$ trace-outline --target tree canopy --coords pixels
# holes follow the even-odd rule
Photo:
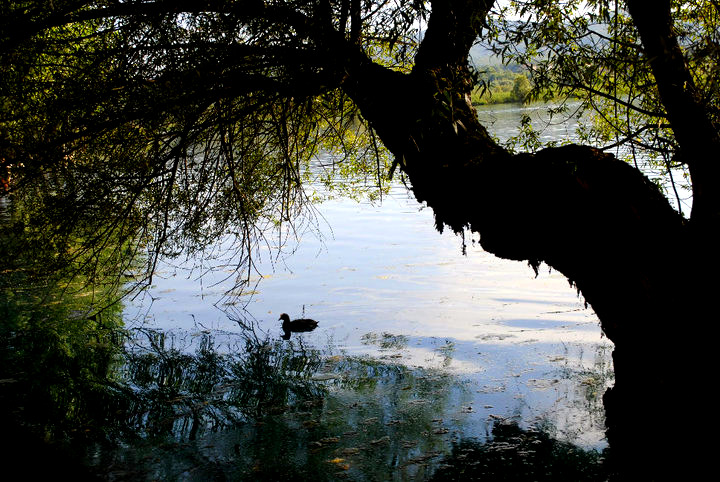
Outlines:
[[[345,175],[377,178],[375,171],[386,170],[384,151],[357,113],[357,108],[339,88],[341,68],[310,40],[309,32],[319,28],[313,15],[321,7],[313,2],[278,2],[264,7],[260,2],[3,2],[2,165],[13,181],[14,210],[24,213],[23,228],[40,238],[37,243],[81,244],[69,259],[58,259],[58,263],[97,267],[96,251],[111,238],[116,246],[132,244],[149,252],[148,274],[158,256],[204,249],[232,232],[247,264],[254,245],[275,228],[306,213],[302,181],[319,150],[332,153],[337,161],[359,161],[344,170]],[[367,37],[410,36],[401,23],[390,28],[384,19],[408,18],[409,5],[389,11],[374,12]],[[399,37],[393,65],[408,64],[409,39]],[[368,49],[381,50],[380,41],[367,38]]]
[[[319,152],[332,152],[347,174],[370,178],[378,186],[386,174],[402,173],[418,199],[433,208],[438,229],[479,233],[483,248],[501,257],[527,261],[536,269],[543,262],[566,275],[600,316],[604,332],[615,342],[616,387],[623,387],[628,408],[652,388],[668,392],[680,369],[663,355],[668,346],[682,346],[683,366],[703,366],[691,334],[674,330],[679,319],[702,319],[718,283],[704,280],[718,265],[716,228],[720,217],[718,100],[718,3],[712,0],[535,0],[496,2],[489,0],[55,0],[48,2],[0,1],[0,161],[3,192],[12,196],[11,230],[24,233],[26,248],[51,246],[48,264],[86,268],[90,273],[138,251],[147,253],[149,275],[158,257],[208,249],[225,236],[234,236],[243,267],[251,267],[253,247],[306,212],[303,182]],[[468,62],[469,50],[480,40],[507,60],[525,65],[533,78],[532,98],[576,98],[595,118],[583,131],[588,145],[545,146],[518,153],[498,143],[479,121],[470,99],[480,77]],[[692,189],[692,211],[687,218],[673,207],[664,193],[641,173],[639,158],[653,161]],[[646,359],[658,360],[653,373],[644,373]],[[609,418],[630,421],[632,408]]]
[[[637,11],[641,8],[641,2],[582,2],[535,2],[508,2],[491,18],[488,34],[483,41],[507,61],[519,62],[534,74],[534,98],[570,96],[582,100],[582,109],[593,111],[595,123],[582,132],[583,139],[592,145],[614,150],[619,156],[638,166],[641,160],[655,162],[667,175],[665,186],[673,197],[679,198],[677,184],[684,184],[688,167],[669,117],[668,107],[664,104],[637,26],[628,9],[629,5],[638,4]],[[705,115],[713,125],[717,125],[718,53],[717,23],[720,19],[716,2],[698,1],[672,2],[671,17],[673,35],[666,36],[668,41],[675,40],[691,81],[687,85],[686,95],[694,98],[693,103],[704,105]]]
[[[112,232],[120,239],[137,239],[138,229],[151,254],[175,254],[182,248],[207,246],[235,227],[245,247],[257,239],[259,225],[277,226],[296,216],[304,194],[300,186],[306,165],[322,150],[334,150],[342,159],[356,161],[354,169],[381,181],[387,170],[383,141],[401,167],[404,155],[389,135],[374,137],[383,130],[370,106],[362,108],[365,84],[372,84],[377,99],[394,95],[392,86],[361,78],[371,72],[434,76],[434,109],[456,129],[464,122],[455,123],[452,91],[465,92],[479,76],[467,64],[468,49],[476,41],[484,42],[506,60],[524,64],[533,76],[533,96],[580,97],[583,109],[593,109],[596,122],[583,132],[586,140],[600,147],[627,146],[621,154],[636,162],[638,158],[658,158],[669,174],[689,169],[689,183],[699,183],[691,174],[698,162],[690,140],[682,150],[671,110],[702,109],[711,132],[717,120],[717,9],[714,1],[664,3],[653,11],[666,11],[668,21],[649,24],[672,26],[673,56],[683,64],[658,67],[685,75],[682,92],[665,94],[676,101],[665,104],[644,44],[631,9],[643,2],[567,1],[474,2],[370,1],[81,1],[2,2],[2,169],[11,172],[16,203],[39,217],[34,222],[58,228],[47,240],[71,236],[88,241],[104,239]],[[390,105],[407,114],[419,110],[424,94],[410,88],[402,105],[396,98]],[[518,96],[530,87],[517,85]],[[680,135],[697,136],[699,128]],[[435,31],[447,37],[438,41]]]

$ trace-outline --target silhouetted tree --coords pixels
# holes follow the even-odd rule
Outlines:
[[[491,0],[395,1],[331,0],[264,1],[214,0],[58,0],[51,2],[2,2],[0,160],[12,178],[7,188],[24,214],[14,225],[58,246],[60,261],[92,268],[101,262],[94,249],[110,240],[123,250],[148,249],[150,274],[157,256],[177,254],[182,248],[201,249],[230,231],[235,233],[246,264],[253,246],[267,231],[294,219],[303,200],[302,169],[322,146],[332,145],[371,165],[383,156],[363,156],[358,147],[379,154],[375,135],[394,158],[390,173],[399,168],[409,180],[416,198],[434,209],[437,228],[479,233],[483,248],[503,258],[527,261],[537,270],[542,262],[566,275],[600,317],[603,330],[615,344],[616,385],[610,398],[609,421],[613,427],[632,427],[627,433],[663,434],[657,427],[669,409],[703,401],[702,381],[709,367],[702,355],[711,352],[716,327],[708,318],[716,289],[719,162],[720,138],[717,122],[717,2],[652,1],[514,2],[526,23],[491,15]],[[477,38],[529,43],[519,57],[543,54],[551,61],[536,64],[535,86],[607,100],[630,120],[607,123],[623,127],[617,142],[672,155],[672,163],[686,168],[693,195],[691,216],[684,217],[640,170],[597,148],[575,145],[546,148],[533,153],[513,153],[495,141],[480,122],[469,100],[476,76],[468,64],[468,52]],[[577,68],[578,61],[596,62],[600,69]],[[86,250],[62,250],[79,239]],[[692,432],[689,424],[677,430],[681,438]],[[613,429],[611,437],[623,441],[623,430]],[[643,143],[646,134],[655,134],[656,143]],[[688,378],[682,391],[677,380]]]

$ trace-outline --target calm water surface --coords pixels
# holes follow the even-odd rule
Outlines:
[[[431,211],[416,202],[398,182],[379,203],[332,199],[317,206],[317,219],[295,239],[287,240],[279,257],[276,246],[266,246],[258,253],[257,268],[248,290],[237,292],[232,267],[211,270],[189,269],[193,262],[162,265],[152,287],[127,306],[124,315],[127,325],[139,330],[156,329],[172,334],[178,349],[192,351],[197,340],[210,333],[219,349],[233,350],[235,338],[251,333],[254,339],[271,340],[293,350],[318,350],[323,360],[309,376],[328,391],[321,408],[311,411],[316,423],[338,427],[321,437],[302,421],[291,422],[292,414],[277,415],[307,435],[284,449],[296,464],[310,464],[313,445],[327,464],[337,464],[340,472],[357,479],[387,464],[386,478],[430,477],[438,458],[449,453],[460,441],[486,441],[499,423],[515,422],[524,429],[541,428],[557,438],[590,450],[605,448],[602,393],[612,383],[611,344],[602,334],[596,317],[562,275],[542,267],[538,276],[524,263],[501,260],[483,251],[468,235],[463,256],[461,237],[435,232]],[[500,138],[511,135],[522,110],[516,107],[501,107],[479,113]],[[225,443],[246,451],[264,437],[288,438],[263,426],[242,434],[213,435],[213,445]],[[319,320],[319,327],[311,333],[294,334],[289,342],[282,342],[279,315],[285,311],[293,318],[305,316]],[[402,444],[391,461],[358,457],[364,450],[385,452],[384,442]],[[562,137],[572,130],[572,123],[553,126],[549,135]],[[426,423],[416,426],[408,422],[419,405]],[[244,464],[269,464],[258,455]],[[438,384],[428,393],[426,380]],[[389,429],[404,424],[402,434]],[[368,427],[379,425],[377,434]]]

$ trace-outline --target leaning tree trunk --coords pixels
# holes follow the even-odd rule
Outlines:
[[[579,290],[600,318],[603,332],[614,342],[615,385],[605,396],[609,440],[613,454],[622,462],[642,474],[652,471],[658,475],[675,466],[681,454],[664,442],[670,432],[682,438],[693,433],[693,426],[676,421],[672,410],[682,410],[688,400],[700,401],[701,385],[684,387],[685,380],[705,367],[699,355],[707,347],[685,323],[700,323],[702,310],[711,306],[699,277],[704,261],[716,265],[714,252],[698,244],[697,236],[652,182],[631,166],[594,148],[575,145],[545,149],[537,153],[512,155],[493,141],[468,100],[472,82],[465,61],[476,31],[472,2],[435,3],[427,32],[412,73],[404,75],[381,68],[367,60],[353,63],[344,86],[389,149],[409,179],[416,198],[434,209],[437,228],[478,232],[482,248],[502,258],[528,261],[536,270],[542,262],[564,274]],[[669,431],[667,424],[681,424]]]

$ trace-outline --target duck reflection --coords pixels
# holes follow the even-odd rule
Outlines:
[[[283,321],[282,326],[284,333],[281,337],[286,340],[290,339],[291,333],[306,332],[313,331],[318,326],[318,322],[314,320],[302,318],[293,320],[291,321],[288,314],[282,313],[279,319]]]

